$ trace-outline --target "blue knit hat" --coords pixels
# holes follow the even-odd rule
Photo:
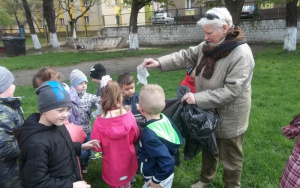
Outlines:
[[[72,71],[69,78],[70,82],[70,85],[74,87],[75,89],[81,82],[85,81],[88,82],[86,75],[81,71],[77,69],[76,69]]]
[[[49,82],[44,82],[41,86],[36,89],[36,93],[38,94],[38,108],[40,112],[41,113],[46,112],[53,109],[64,107],[71,107],[71,101],[69,93],[67,92],[59,82],[55,81],[47,81]]]
[[[7,90],[10,87],[14,80],[14,76],[13,75],[7,68],[0,66],[0,94]]]

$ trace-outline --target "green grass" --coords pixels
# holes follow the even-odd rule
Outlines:
[[[242,178],[242,187],[247,188],[272,188],[277,187],[287,160],[293,149],[296,140],[289,140],[283,136],[280,130],[283,126],[287,125],[300,111],[300,94],[299,96],[300,80],[299,74],[300,66],[300,50],[291,53],[287,53],[281,50],[282,46],[278,46],[277,48],[257,53],[255,53],[255,62],[256,62],[252,84],[252,106],[250,118],[249,128],[245,135],[244,146],[244,162]],[[175,176],[173,184],[173,188],[188,188],[192,184],[198,181],[201,167],[201,156],[197,155],[194,159],[187,161],[182,160],[180,167],[176,167]],[[175,97],[177,86],[185,74],[184,70],[162,73],[156,70],[149,70],[148,83],[155,83],[159,84],[164,88],[167,98]],[[23,87],[18,87],[15,95],[25,96],[23,106],[26,118],[31,113],[37,111],[37,99],[31,86],[25,86]],[[108,188],[109,186],[101,179],[101,159],[91,161],[89,167],[89,173],[83,178],[94,187]],[[217,174],[213,183],[208,186],[210,188],[219,188],[224,187],[222,180],[222,165],[219,165]],[[97,85],[89,81],[88,88],[89,93],[95,93]],[[133,187],[142,187],[143,181],[140,175],[136,175],[137,181]],[[137,85],[136,90],[139,91],[141,86]],[[113,75],[114,81],[118,75]]]
[[[104,52],[79,52],[81,53],[75,52],[51,52],[43,54],[31,55],[22,56],[7,58],[0,58],[0,65],[6,67],[11,71],[15,70],[34,69],[38,69],[44,66],[52,66],[56,67],[65,66],[75,65],[84,62],[95,61],[99,61],[107,59],[138,56],[141,55],[146,55],[161,54],[167,50],[156,48],[154,49],[147,49],[135,51],[124,50],[120,51]]]

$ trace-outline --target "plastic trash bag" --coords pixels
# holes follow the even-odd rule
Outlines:
[[[141,64],[137,66],[137,76],[138,80],[137,84],[141,83],[142,84],[146,85],[148,84],[147,79],[148,76],[150,75],[145,67],[141,66],[143,65]]]
[[[183,120],[181,116],[183,104],[181,103],[181,99],[179,98],[172,98],[170,99],[166,99],[166,105],[162,113],[172,120],[172,121],[177,127],[181,133],[183,137],[185,137],[184,130]]]
[[[220,122],[219,116],[216,112],[212,111],[199,109],[196,105],[190,105],[184,104],[183,109],[181,116],[184,122],[184,125],[186,137],[186,143],[184,152],[185,160],[191,159],[195,156],[204,148],[213,154],[217,154],[218,150],[217,146],[216,139],[214,132]]]

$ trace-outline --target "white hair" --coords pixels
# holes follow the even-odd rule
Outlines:
[[[212,14],[217,16],[220,18],[207,19],[205,16],[198,21],[197,24],[202,26],[207,25],[213,25],[216,29],[220,29],[224,26],[222,25],[227,25],[229,29],[230,28],[231,28],[233,24],[232,17],[227,8],[224,7],[216,8],[217,7],[210,9],[205,13],[208,14]]]

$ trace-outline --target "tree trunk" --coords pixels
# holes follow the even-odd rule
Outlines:
[[[140,9],[144,7],[144,6],[152,1],[153,0],[143,0],[145,1],[137,0],[133,0],[132,2],[130,18],[129,29],[129,49],[132,50],[137,50],[139,49],[138,34],[138,28],[137,23],[138,13]]]
[[[132,50],[138,50],[139,48],[138,35],[137,31],[138,29],[137,22],[138,14],[139,10],[136,2],[134,1],[133,0],[132,7],[130,17],[129,34],[129,49]]]
[[[39,40],[37,36],[35,31],[33,22],[31,12],[29,8],[29,6],[27,0],[22,0],[23,6],[23,7],[25,11],[27,22],[28,23],[31,34],[31,36],[33,41],[34,49],[36,50],[40,50],[41,48],[41,44],[40,46]]]
[[[57,39],[55,23],[55,13],[54,4],[54,0],[43,0],[43,13],[47,23],[49,32],[50,34],[50,45],[54,48],[58,48],[59,46],[58,40]]]
[[[283,49],[289,51],[294,51],[296,50],[297,36],[297,4],[298,0],[295,0],[287,2],[286,7],[286,33],[284,37],[284,44]]]
[[[225,0],[226,6],[229,11],[231,15],[233,20],[233,24],[238,25],[240,24],[240,16],[242,9],[245,0]]]

